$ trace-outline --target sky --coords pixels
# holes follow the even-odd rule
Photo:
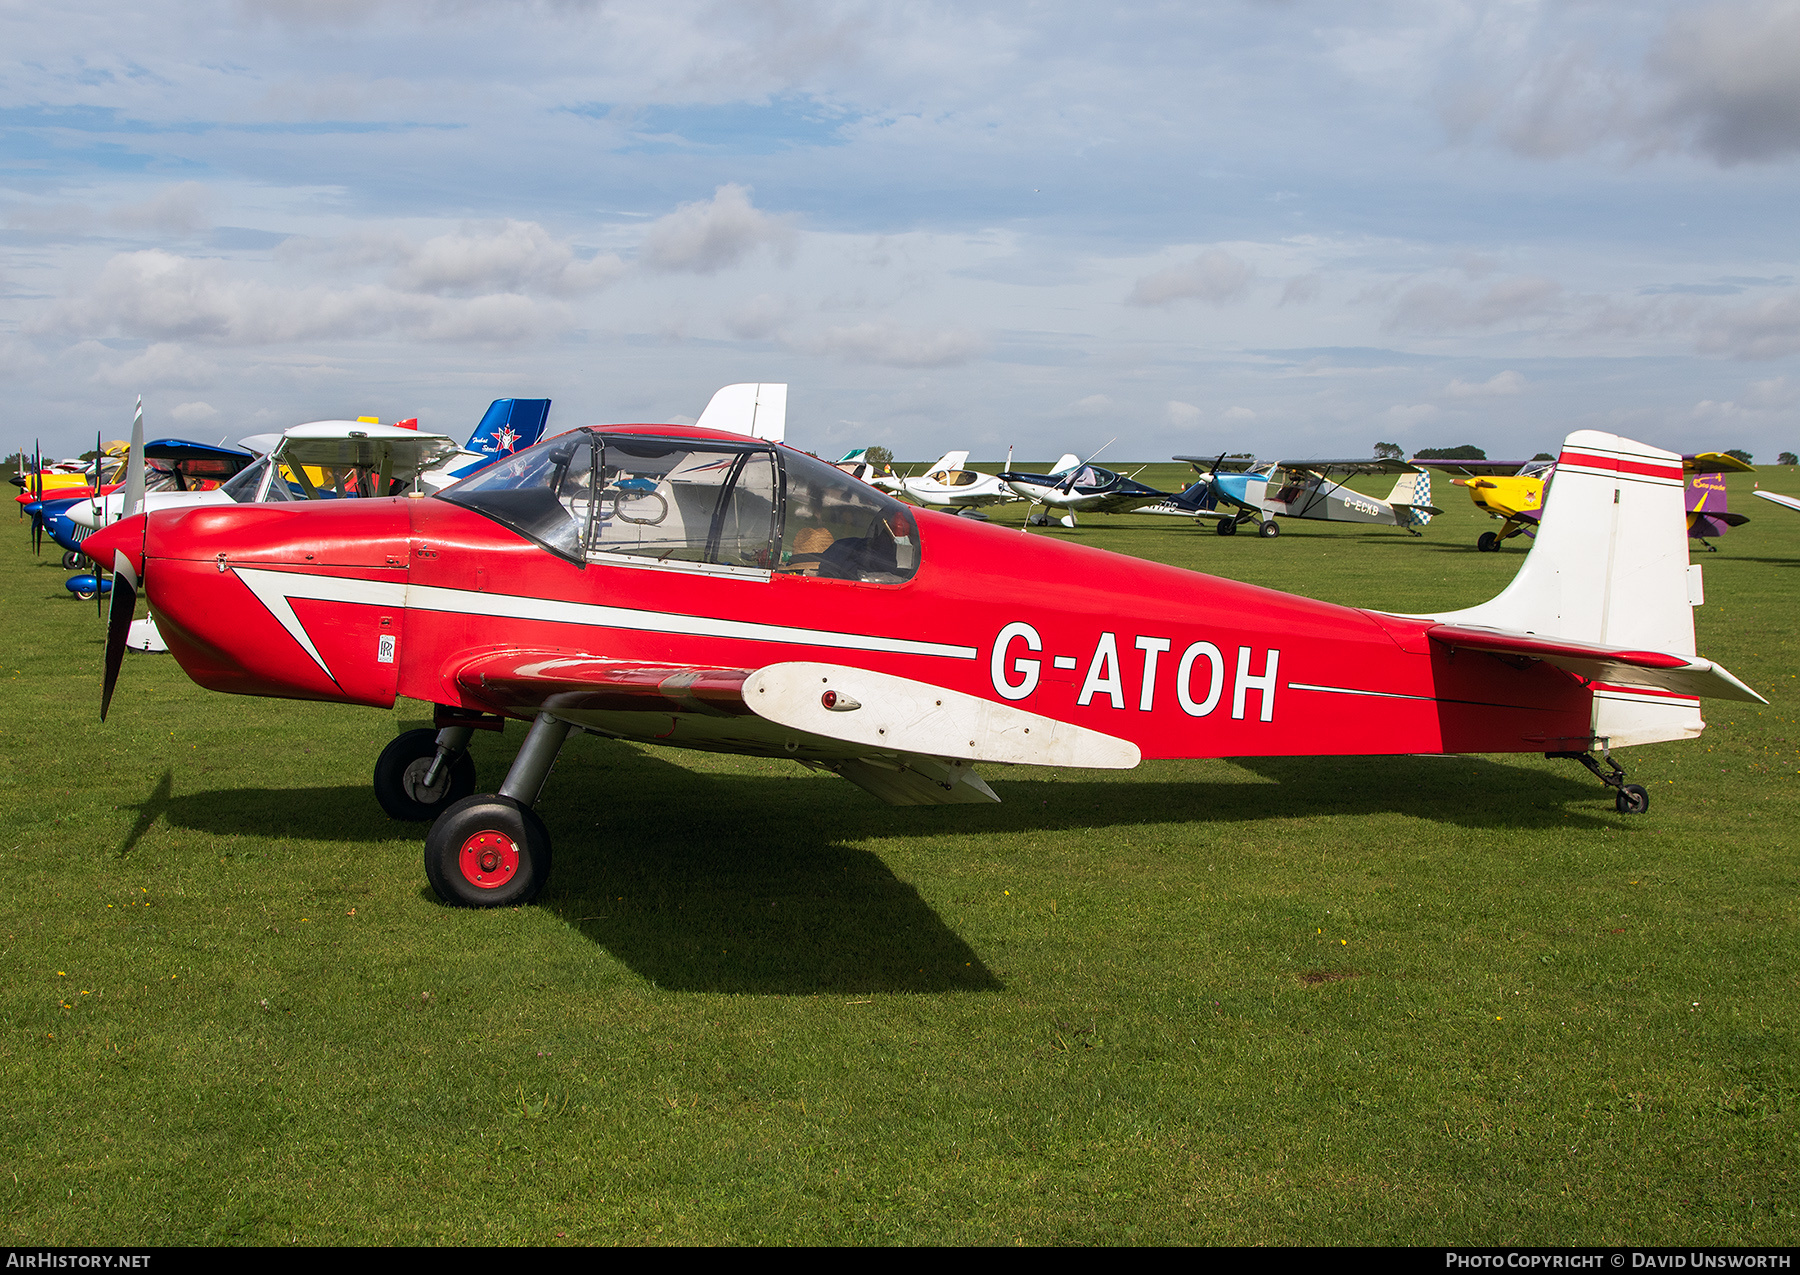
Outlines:
[[[1800,444],[1800,0],[1619,4],[1566,0],[1234,0],[1119,5],[839,0],[196,0],[125,5],[0,3],[0,374],[14,446],[69,453],[127,433],[138,394],[151,435],[233,439],[313,419],[405,416],[462,438],[493,397],[552,397],[551,425],[692,420],[724,383],[788,381],[788,441],[830,457],[869,444],[921,461],[951,450],[1143,460],[1227,450],[1298,459],[1473,443],[1499,459],[1552,450],[1571,429],[1607,429],[1681,452],[1738,446],[1766,462]]]

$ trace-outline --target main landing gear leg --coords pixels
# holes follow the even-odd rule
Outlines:
[[[469,796],[446,809],[429,831],[424,852],[425,871],[432,888],[445,903],[459,906],[488,907],[520,905],[534,898],[549,878],[552,842],[544,825],[532,808],[571,729],[571,724],[543,711],[538,715],[497,794]]]
[[[1624,783],[1625,771],[1611,758],[1609,749],[1602,743],[1601,756],[1610,772],[1602,770],[1600,761],[1589,752],[1558,752],[1545,754],[1547,758],[1559,758],[1579,761],[1604,784],[1615,790],[1615,807],[1620,814],[1641,814],[1647,811],[1650,799],[1645,788],[1640,785]]]

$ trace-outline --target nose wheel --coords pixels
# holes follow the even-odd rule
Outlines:
[[[419,729],[405,732],[389,743],[376,762],[373,779],[374,795],[391,818],[422,823],[436,818],[454,804],[473,793],[476,786],[476,768],[466,749],[472,730],[463,726],[443,730]]]

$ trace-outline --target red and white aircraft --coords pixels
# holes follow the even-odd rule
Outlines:
[[[437,704],[437,728],[399,736],[375,764],[375,795],[394,816],[434,821],[424,851],[429,881],[446,902],[485,907],[532,899],[550,874],[550,838],[532,806],[569,732],[791,759],[837,773],[895,805],[998,800],[973,768],[981,761],[1127,769],[1147,757],[1528,752],[1574,757],[1614,788],[1620,811],[1643,811],[1648,799],[1609,758],[1612,747],[1699,736],[1701,695],[1763,702],[1754,690],[1695,652],[1680,457],[1605,433],[1577,432],[1563,446],[1555,499],[1518,577],[1492,602],[1450,615],[1409,616],[1343,607],[905,506],[815,458],[766,440],[691,426],[586,427],[548,440],[431,497],[191,508],[142,514],[94,533],[87,552],[117,569],[101,715],[111,697],[139,582],[172,652],[194,680],[213,690],[389,707],[398,694]],[[511,717],[532,725],[495,794],[476,796],[470,732]]]

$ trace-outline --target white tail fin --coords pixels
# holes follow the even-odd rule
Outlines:
[[[1400,476],[1388,498],[1388,503],[1399,511],[1410,525],[1426,526],[1433,518],[1430,477],[1428,470]]]
[[[1430,617],[1441,621],[1691,657],[1696,653],[1690,600],[1682,456],[1606,433],[1582,430],[1565,439],[1534,543],[1512,584],[1491,601],[1466,610]],[[1647,692],[1595,690],[1592,733],[1615,746],[1697,736],[1703,728],[1697,700]]]
[[[776,442],[784,441],[787,383],[744,383],[725,386],[714,394],[696,424],[700,427],[741,434]]]
[[[1051,469],[1051,474],[1059,474],[1075,467],[1081,463],[1080,458],[1073,454],[1064,454]]]
[[[936,462],[927,468],[926,473],[933,474],[948,470],[960,470],[966,467],[969,455],[967,450],[948,452]]]

